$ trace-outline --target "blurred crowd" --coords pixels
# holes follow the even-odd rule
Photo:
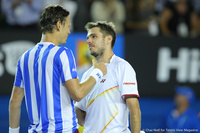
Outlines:
[[[0,6],[0,29],[11,28],[30,28],[34,29],[39,27],[37,23],[41,12],[43,8],[51,4],[59,4],[61,5],[70,11],[71,23],[72,23],[71,30],[75,32],[85,32],[84,26],[87,22],[92,21],[104,20],[111,21],[116,25],[116,32],[122,34],[132,32],[142,33],[149,34],[152,36],[162,35],[170,37],[176,36],[183,37],[190,37],[192,38],[199,37],[200,33],[200,25],[197,24],[200,22],[200,0],[55,0],[0,0],[1,5]]]

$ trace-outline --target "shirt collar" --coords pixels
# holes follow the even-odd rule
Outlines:
[[[116,56],[117,55],[113,54],[110,60],[110,63],[105,63],[105,65],[107,65],[111,64],[114,60],[114,59]]]
[[[56,45],[51,42],[40,42],[38,43],[36,44],[39,45],[43,45],[47,46],[53,44],[51,45]]]

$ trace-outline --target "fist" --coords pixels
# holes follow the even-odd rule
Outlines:
[[[96,68],[100,69],[102,71],[103,75],[106,75],[107,73],[107,69],[106,65],[102,62],[98,63],[97,64],[95,59],[92,60],[93,64],[93,67]]]

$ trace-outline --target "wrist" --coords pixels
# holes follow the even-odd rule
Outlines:
[[[19,131],[20,127],[16,128],[10,128],[9,126],[9,133],[19,133]]]
[[[96,84],[98,81],[99,80],[103,77],[103,74],[101,70],[97,68],[94,68],[90,75],[91,76],[96,80]]]

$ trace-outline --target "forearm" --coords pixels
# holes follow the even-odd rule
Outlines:
[[[79,80],[77,79],[72,79],[68,81],[65,82],[65,84],[70,94],[70,96],[73,100],[78,101],[79,101],[84,97],[91,91],[94,86],[96,82],[96,80],[92,77],[90,76],[86,81],[80,84],[79,85]]]
[[[9,106],[9,126],[12,128],[18,128],[19,126],[21,111],[21,104],[19,105],[15,104],[17,103],[11,100]]]
[[[80,84],[79,85],[79,81],[76,77],[76,79],[72,79],[65,82],[66,88],[67,88],[69,93],[70,93],[71,98],[77,101],[79,101],[89,93],[92,89],[96,83],[97,82],[107,73],[107,68],[103,62],[101,62],[97,64],[95,59],[94,61],[93,59],[93,64],[94,68],[90,74],[88,79],[84,82]]]
[[[165,22],[161,20],[160,26],[162,34],[167,35],[165,36],[169,36],[171,33],[167,26],[167,22]]]
[[[170,36],[171,34],[171,33],[168,27],[168,23],[170,19],[172,16],[172,11],[171,13],[170,9],[164,9],[162,12],[160,20],[160,27],[162,34],[167,35],[165,36]]]
[[[86,112],[83,111],[76,107],[75,110],[78,120],[78,124],[81,126],[84,126],[85,120]]]
[[[14,86],[13,88],[11,97],[9,105],[9,124],[10,128],[18,128],[19,126],[21,111],[21,105],[24,95],[24,90],[25,89]]]
[[[192,37],[193,37],[197,36],[198,26],[198,18],[197,14],[193,13],[191,16],[191,28],[190,33]]]
[[[92,89],[96,83],[96,81],[91,75],[86,81],[80,84],[80,87],[79,92],[81,96],[81,98],[85,97]]]
[[[130,119],[131,129],[132,133],[140,133],[141,127],[141,113],[138,100],[136,97],[130,96],[126,96],[126,103],[129,109],[130,115]]]
[[[81,92],[82,98],[86,96],[92,89],[97,82],[103,77],[103,74],[101,70],[97,68],[94,68],[89,77],[85,82],[80,84],[80,90],[79,91]]]
[[[130,117],[131,131],[133,133],[140,133],[141,127],[141,114],[140,110],[136,109],[138,110],[131,111],[130,113]]]
[[[96,69],[96,67],[91,73],[88,79],[82,83],[80,84],[79,85],[79,80],[77,79],[72,79],[68,81],[65,82],[66,87],[67,87],[71,97],[74,100],[79,101],[87,95],[92,89],[96,83],[97,82],[100,80],[103,75],[102,71],[100,69]]]

